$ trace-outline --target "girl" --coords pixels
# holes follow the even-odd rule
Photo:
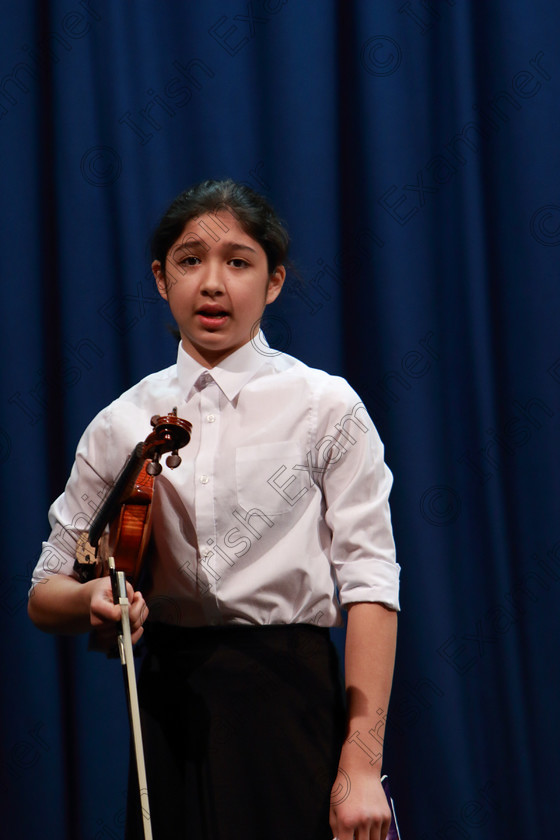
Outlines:
[[[129,587],[133,642],[145,633],[146,653],[138,680],[154,839],[229,840],[272,838],[298,840],[385,840],[391,818],[380,782],[383,731],[394,665],[399,568],[396,564],[388,503],[392,476],[383,461],[383,445],[357,394],[345,382],[270,348],[258,327],[265,307],[279,296],[284,282],[289,236],[266,200],[247,187],[230,181],[204,181],[178,196],[161,221],[152,239],[152,267],[158,290],[169,305],[181,335],[176,365],[148,376],[99,413],[82,436],[68,485],[49,513],[52,530],[35,571],[29,604],[30,618],[45,631],[64,633],[97,630],[110,636],[119,617],[107,577],[81,583],[73,572],[74,556],[68,549],[69,533],[77,539],[86,514],[83,499],[94,498],[113,483],[132,447],[148,434],[152,414],[168,414],[173,406],[194,428],[179,470],[163,470],[155,485],[149,583],[144,594]],[[345,699],[339,685],[338,667],[328,628],[341,625],[341,608],[348,611],[345,659]],[[128,838],[142,837],[135,786],[130,784]]]

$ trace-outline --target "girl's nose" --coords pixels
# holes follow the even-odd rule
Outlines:
[[[202,277],[201,286],[203,292],[211,293],[213,294],[222,292],[224,288],[221,267],[217,264],[208,263]]]

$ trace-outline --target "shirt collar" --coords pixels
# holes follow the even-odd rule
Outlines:
[[[271,353],[263,332],[259,331],[255,338],[247,343],[224,359],[221,363],[209,369],[196,362],[184,349],[181,342],[178,349],[177,369],[180,386],[183,393],[187,396],[198,378],[202,373],[209,373],[231,403],[242,388],[266,362]]]

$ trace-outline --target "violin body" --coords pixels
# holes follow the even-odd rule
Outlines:
[[[151,533],[151,506],[154,488],[154,477],[148,474],[144,465],[129,497],[121,506],[119,514],[110,525],[109,540],[109,554],[114,557],[117,570],[122,570],[129,581],[135,584],[142,570]]]

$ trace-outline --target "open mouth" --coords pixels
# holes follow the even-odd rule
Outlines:
[[[215,307],[204,307],[197,311],[197,315],[201,323],[205,326],[220,326],[226,321],[230,314],[225,310]]]

